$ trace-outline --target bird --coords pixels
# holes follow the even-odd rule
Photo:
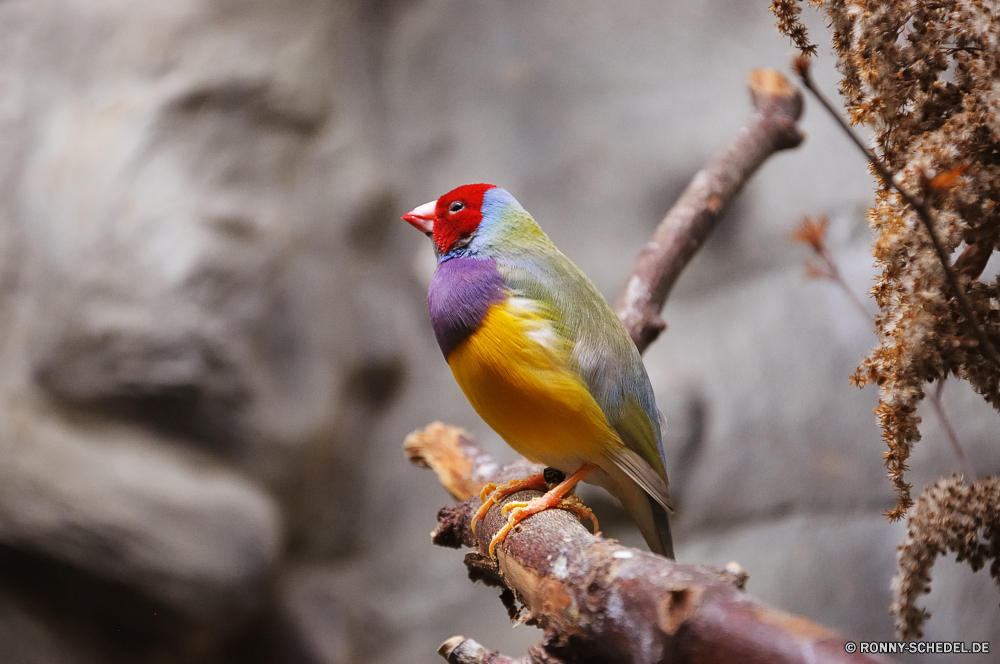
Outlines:
[[[508,521],[489,545],[490,556],[518,521],[547,508],[562,507],[594,519],[572,493],[579,481],[599,486],[617,498],[639,529],[651,551],[674,559],[668,514],[673,512],[662,445],[665,423],[639,352],[617,316],[591,280],[553,244],[529,213],[505,189],[488,183],[465,184],[403,215],[402,219],[432,239],[438,264],[427,291],[430,320],[437,342],[458,384],[479,416],[511,447],[528,460],[545,466],[547,472],[482,490],[483,508],[472,518],[473,529],[493,503],[523,488],[549,489],[541,498],[503,506]]]

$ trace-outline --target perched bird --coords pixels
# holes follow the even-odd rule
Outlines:
[[[592,282],[553,244],[525,209],[505,190],[490,184],[463,185],[401,217],[433,240],[438,262],[427,297],[435,337],[460,387],[478,414],[515,450],[529,460],[558,470],[567,478],[539,499],[514,505],[507,525],[491,543],[491,552],[518,520],[549,507],[564,506],[580,514],[579,501],[563,501],[580,480],[600,486],[618,498],[638,527],[652,551],[674,558],[667,512],[672,511],[661,441],[665,422],[657,407],[640,354],[614,312]],[[472,526],[496,500],[524,488],[546,486],[542,474],[484,491],[484,504]]]

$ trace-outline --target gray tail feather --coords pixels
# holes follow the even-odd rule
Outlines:
[[[650,496],[647,495],[652,510],[653,518],[659,540],[660,547],[656,547],[652,541],[648,543],[653,551],[671,559],[675,558],[673,543],[669,523],[669,515],[662,505]]]

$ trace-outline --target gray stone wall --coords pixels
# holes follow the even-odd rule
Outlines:
[[[790,50],[761,1],[587,3],[467,0],[376,1],[320,0],[8,0],[0,5],[0,468],[0,662],[435,662],[438,643],[459,632],[516,655],[539,637],[531,627],[511,628],[492,590],[467,583],[459,553],[432,548],[427,534],[446,496],[430,476],[408,466],[399,450],[404,434],[437,418],[467,427],[501,460],[514,456],[466,404],[432,339],[423,298],[434,263],[428,242],[399,220],[399,214],[462,183],[488,180],[509,189],[609,298],[622,286],[637,250],[693,173],[738,130],[749,111],[745,82],[751,67],[785,67]],[[851,388],[846,379],[874,339],[870,325],[832,285],[803,279],[806,250],[787,239],[802,214],[829,216],[831,246],[854,290],[863,294],[872,278],[864,214],[873,190],[863,161],[810,104],[805,119],[806,145],[765,165],[683,277],[664,314],[670,328],[645,356],[668,421],[667,462],[679,507],[676,525],[679,558],[689,562],[740,562],[750,574],[750,593],[861,639],[891,639],[888,586],[902,529],[878,516],[892,502],[874,415],[875,393]],[[987,577],[943,562],[936,569],[927,639],[1000,641],[997,592]],[[997,472],[997,415],[962,385],[951,383],[944,400],[979,473]],[[932,411],[911,468],[918,487],[959,468]],[[605,495],[586,492],[609,533],[641,547],[637,533]],[[820,57],[816,73],[828,90],[836,89],[830,58]],[[823,22],[808,16],[820,40]]]

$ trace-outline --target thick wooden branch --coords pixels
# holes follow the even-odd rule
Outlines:
[[[805,139],[797,124],[803,105],[802,93],[775,70],[757,69],[751,72],[750,87],[755,112],[748,123],[728,146],[719,153],[698,173],[658,227],[639,255],[626,285],[615,306],[615,310],[641,353],[655,340],[666,326],[660,313],[671,290],[683,269],[707,239],[721,214],[763,162],[775,152],[796,147]]]
[[[476,548],[465,557],[470,577],[502,589],[501,598],[512,617],[541,627],[545,639],[521,659],[493,652],[468,638],[452,637],[438,651],[452,664],[567,664],[578,662],[713,664],[733,662],[810,663],[821,664],[887,661],[846,651],[847,640],[805,619],[770,608],[742,593],[748,575],[734,562],[724,568],[680,564],[655,554],[628,548],[589,533],[570,512],[554,509],[527,518],[498,546],[496,562],[486,555],[490,540],[505,521],[496,505],[472,534],[469,517],[480,503],[477,495],[440,511],[434,541],[441,546]],[[415,462],[432,467],[440,477],[452,477],[467,468],[481,467],[487,457],[459,431],[436,424],[407,438],[406,451]],[[491,482],[522,476],[538,468],[522,460],[497,471]],[[526,500],[542,494],[525,490],[503,501]],[[467,486],[476,486],[483,478],[469,477]]]

